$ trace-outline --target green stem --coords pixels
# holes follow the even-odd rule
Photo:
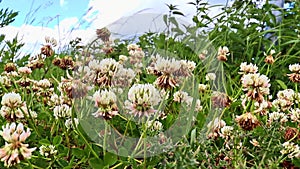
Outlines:
[[[107,137],[107,135],[108,125],[106,121],[105,123],[105,130],[103,144],[103,154],[105,157],[106,151]]]
[[[74,130],[76,134],[77,133],[80,137],[82,137],[84,141],[89,148],[92,154],[98,159],[99,159],[99,158],[98,154],[94,151],[92,147],[83,135],[77,127],[76,126],[76,130]]]

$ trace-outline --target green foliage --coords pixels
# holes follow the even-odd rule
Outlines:
[[[18,14],[18,12],[14,12],[13,10],[8,11],[10,10],[7,8],[5,9],[1,9],[0,12],[0,28],[4,27],[8,25],[14,21],[15,21],[15,18]]]

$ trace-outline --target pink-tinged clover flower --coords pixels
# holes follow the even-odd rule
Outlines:
[[[129,111],[129,113],[139,117],[144,116],[148,116],[156,112],[155,108],[153,107],[159,104],[159,103],[162,99],[158,90],[151,84],[134,84],[130,89],[128,93],[128,99],[125,103],[126,106]]]
[[[23,124],[21,123],[17,124],[13,122],[13,123],[2,126],[2,131],[0,131],[0,135],[2,136],[5,141],[5,143],[4,147],[0,149],[0,157],[1,161],[3,161],[5,166],[8,167],[18,164],[22,160],[31,158],[32,152],[37,148],[28,148],[29,144],[24,144],[25,140],[29,137],[31,133],[29,129],[25,130]]]
[[[93,96],[93,99],[95,103],[95,107],[97,107],[98,108],[96,112],[92,115],[97,118],[99,117],[103,117],[105,119],[110,119],[114,116],[118,114],[118,108],[116,102],[117,104],[117,97],[113,91],[107,90],[99,90],[95,92]]]
[[[260,103],[264,101],[264,96],[268,95],[270,91],[269,86],[270,88],[270,85],[268,77],[264,75],[260,75],[259,73],[250,73],[244,75],[241,80],[242,82],[243,90],[247,92],[246,96],[249,98],[252,98],[250,99],[255,100]]]
[[[289,70],[294,73],[290,74],[287,74],[287,75],[291,81],[296,83],[300,83],[300,65],[298,62],[297,64],[289,65]]]
[[[17,119],[22,118],[24,118],[24,114],[27,115],[28,115],[28,110],[26,104],[26,102],[22,102],[20,94],[12,92],[11,93],[7,93],[3,95],[1,103],[2,107],[1,106],[0,112],[1,116],[7,119],[7,120],[14,121]]]

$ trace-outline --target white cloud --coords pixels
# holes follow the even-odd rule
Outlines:
[[[60,0],[60,6],[62,7],[68,4],[69,3],[65,0]]]
[[[135,10],[143,3],[141,0],[128,0],[124,1],[116,0],[90,0],[89,4],[88,6],[93,8],[87,13],[88,14],[84,17],[89,21],[93,21],[91,27],[96,28],[104,27],[105,26],[115,21],[125,15]]]
[[[80,23],[79,19],[75,17],[62,20],[57,26],[52,29],[50,28],[27,25],[23,25],[22,27],[18,27],[8,26],[0,29],[0,34],[6,34],[6,40],[10,40],[15,37],[18,33],[18,37],[22,39],[22,42],[26,44],[23,48],[23,53],[34,53],[38,52],[41,46],[44,42],[44,37],[47,36],[53,37],[58,40],[59,44],[62,46],[68,44],[69,41],[78,37],[82,38],[84,45],[97,35],[95,35],[95,30],[102,27],[106,26],[116,21],[124,16],[128,16],[132,15],[136,13],[150,13],[165,14],[169,11],[165,4],[171,4],[178,5],[179,10],[188,15],[187,16],[186,19],[191,21],[191,17],[195,12],[195,7],[191,5],[186,5],[187,1],[179,0],[165,0],[161,1],[155,0],[94,0],[90,0],[88,7],[90,9],[84,17],[87,22],[91,22],[91,26],[84,30],[79,30]],[[131,22],[131,25],[125,25],[125,27],[136,26],[144,25],[145,31],[147,31],[145,25],[154,26],[146,22],[152,21],[148,18],[144,20],[141,19]],[[63,6],[67,4],[67,0],[60,0],[60,5]],[[212,14],[218,13],[219,9],[213,9]]]
[[[28,54],[32,53],[33,55],[38,53],[43,43],[44,45],[44,38],[47,36],[55,38],[58,42],[61,47],[68,44],[70,40],[74,39],[78,37],[82,38],[84,44],[85,43],[89,42],[92,38],[96,36],[94,29],[81,30],[73,29],[78,22],[78,18],[69,18],[61,21],[59,25],[54,28],[50,28],[38,26],[26,25],[22,25],[21,27],[7,26],[0,29],[0,34],[5,34],[5,40],[11,40],[17,35],[19,40],[25,44],[22,49],[22,54]]]

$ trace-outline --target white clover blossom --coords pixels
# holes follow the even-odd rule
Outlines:
[[[207,126],[209,132],[207,136],[209,138],[216,138],[220,136],[220,129],[224,127],[225,125],[226,127],[226,123],[225,121],[220,119],[218,117],[208,123]]]
[[[291,89],[286,89],[282,91],[279,91],[277,94],[277,98],[282,99],[286,99],[292,101],[294,100],[295,95],[295,91]]]
[[[282,152],[280,153],[284,155],[287,154],[289,159],[290,157],[291,159],[295,157],[299,158],[300,156],[300,150],[298,145],[293,143],[294,142],[290,142],[288,141],[286,142],[285,142],[282,144],[283,148],[280,152]]]
[[[294,109],[291,109],[290,112],[290,118],[292,121],[293,122],[300,122],[300,109],[298,108]]]
[[[258,69],[258,67],[254,64],[255,65],[251,64],[253,63],[247,64],[247,62],[242,62],[244,63],[241,63],[240,67],[240,71],[242,72],[239,72],[243,74],[246,73],[244,74],[251,73],[257,73]]]
[[[52,87],[51,86],[51,82],[47,79],[43,79],[41,80],[40,80],[37,82],[36,83],[37,86],[43,88],[44,89]]]
[[[99,64],[100,66],[100,61],[95,59],[92,60],[88,63],[88,67],[92,70],[100,71],[100,67]]]
[[[218,128],[219,129],[225,126],[226,126],[226,122],[224,120],[220,119],[218,117],[208,123],[207,126],[208,128],[217,129]]]
[[[154,67],[154,69],[160,72],[167,74],[172,74],[180,69],[181,65],[181,62],[172,58],[171,59],[167,58],[160,57],[158,54],[156,57],[156,61]]]
[[[227,54],[229,53],[229,50],[227,46],[222,46],[224,47],[219,47],[218,51],[218,55]]]
[[[122,65],[114,59],[112,58],[105,58],[100,61],[96,60],[91,60],[93,61],[89,62],[89,67],[91,71],[90,72],[88,76],[90,77],[88,79],[94,83],[99,86],[112,86],[112,82],[117,71],[121,68],[122,68]]]
[[[295,92],[293,91],[295,90],[289,89],[284,89],[286,90],[279,91],[277,94],[277,99],[275,99],[272,103],[278,110],[285,111],[291,108],[292,105],[294,105],[294,102],[296,98],[297,100],[297,96]]]
[[[148,116],[157,111],[155,109],[154,111],[154,106],[158,105],[159,103],[162,99],[158,90],[151,84],[134,84],[129,90],[128,95],[128,99],[125,103],[126,106],[129,111],[129,113],[139,117],[143,115]]]
[[[142,49],[138,45],[134,44],[131,44],[127,46],[127,51],[128,49],[130,63],[136,68],[136,71],[140,72],[141,70],[139,69],[143,66],[142,64],[142,60],[145,56],[145,54]],[[122,64],[122,59],[121,62]]]
[[[32,72],[31,68],[27,67],[22,67],[18,68],[18,73],[21,74],[31,74]]]
[[[270,88],[270,85],[268,77],[264,75],[260,75],[259,73],[252,74],[254,73],[249,73],[251,74],[245,74],[241,79],[243,88],[244,88],[243,90],[247,92],[246,96],[251,99],[260,102],[260,103],[264,101],[264,96],[269,95],[270,91],[269,86]]]
[[[116,71],[120,64],[115,60],[111,58],[108,58],[101,60],[99,64],[100,72],[103,73],[109,73],[107,74],[112,75]]]
[[[114,103],[116,103],[117,99],[117,98],[114,92],[113,92],[109,90],[100,90],[96,91],[93,95],[93,100],[95,101],[95,105],[96,107],[100,107],[102,105],[108,105]]]
[[[273,112],[269,114],[269,118],[268,120],[269,124],[273,123],[274,122],[279,122],[284,123],[288,121],[288,117],[285,113],[279,112]]]
[[[270,104],[272,104],[268,101],[264,100],[261,102],[254,102],[255,110],[252,112],[256,113],[260,113],[262,115],[266,115],[268,112],[268,108],[270,108]]]
[[[119,55],[119,61],[122,63],[128,60],[128,57],[124,55]]]
[[[56,150],[54,145],[43,145],[39,147],[39,151],[41,155],[47,157],[51,156],[55,156],[56,155],[58,151]]]
[[[56,119],[63,118],[67,118],[72,116],[72,109],[69,105],[65,104],[60,105],[56,106],[55,106],[53,110],[54,114],[54,116]]]
[[[9,87],[11,86],[12,82],[10,78],[6,76],[1,76],[0,74],[0,84],[4,86]]]
[[[163,128],[163,126],[161,122],[154,120],[156,121],[150,120],[148,121],[147,122],[146,127],[151,131],[161,131]]]
[[[120,68],[116,73],[112,81],[113,86],[124,87],[128,87],[132,82],[136,75],[134,71],[132,69],[128,68],[129,69],[124,68]]]
[[[15,77],[19,76],[18,72],[14,71],[10,71],[12,72],[5,72],[2,74],[8,77]]]
[[[206,81],[214,81],[216,78],[216,74],[214,73],[207,73],[205,77]]]
[[[178,91],[174,93],[173,96],[173,100],[176,102],[181,102],[179,103],[183,102],[186,102],[188,100],[189,96],[187,92],[182,91]]]
[[[221,131],[220,134],[221,137],[227,139],[231,137],[233,133],[232,134],[233,130],[233,127],[231,126],[225,126],[223,127],[222,127],[220,131]]]
[[[2,106],[0,110],[0,112],[1,116],[7,119],[13,120],[13,121],[17,119],[15,118],[24,118],[25,115],[28,115],[28,111],[29,112],[27,108],[26,102],[22,102],[20,94],[12,92],[10,93],[6,93],[2,98],[1,104]],[[33,113],[32,116],[34,116],[34,112],[31,113]]]
[[[139,49],[139,45],[133,44],[129,44],[127,47],[127,49],[128,51],[135,50]]]
[[[300,64],[298,63],[290,65],[289,66],[289,70],[292,72],[296,73],[300,73]]]
[[[199,92],[204,92],[208,90],[209,89],[209,85],[203,84],[199,84],[198,88]]]
[[[97,90],[93,95],[93,99],[95,103],[95,107],[99,108],[98,109],[94,114],[93,112],[93,116],[96,117],[113,118],[111,117],[117,115],[118,111],[116,103],[117,101],[117,97],[113,91],[109,90]]]
[[[186,78],[192,75],[192,71],[195,69],[196,65],[194,62],[186,60],[177,60],[173,58],[165,58],[160,56],[160,55],[150,57],[152,58],[152,62],[147,69],[147,70],[149,74],[153,74],[158,77],[157,78],[155,82],[155,84],[161,88],[166,89],[174,88],[177,87],[184,77],[185,78]]]
[[[71,129],[74,128],[72,121],[73,120],[70,118],[65,121],[65,125],[67,129]],[[73,119],[74,121],[75,127],[77,127],[79,123],[79,120],[76,118]]]
[[[227,61],[227,57],[230,53],[229,54],[229,50],[227,46],[223,46],[225,47],[219,47],[217,57],[218,60],[223,61]]]
[[[0,131],[0,135],[2,136],[5,141],[5,143],[4,147],[0,149],[0,155],[1,161],[4,161],[4,166],[9,167],[19,163],[23,159],[27,159],[31,158],[32,152],[37,148],[28,148],[29,144],[24,144],[25,140],[31,135],[31,133],[28,127],[26,131],[22,123],[17,124],[13,122],[13,123],[2,126],[2,130]]]
[[[19,107],[22,103],[21,97],[20,94],[12,92],[10,93],[5,93],[2,98],[1,105],[4,106],[8,107],[13,108]]]

